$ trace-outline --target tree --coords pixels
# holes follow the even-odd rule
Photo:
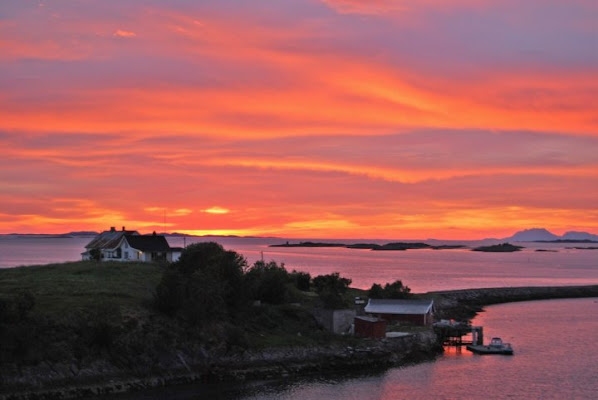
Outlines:
[[[368,292],[368,296],[369,298],[378,299],[384,298],[384,290],[380,284],[374,283]]]
[[[251,292],[251,298],[272,304],[280,304],[284,302],[287,296],[288,289],[287,286],[290,280],[288,272],[284,269],[284,265],[279,266],[273,261],[266,263],[262,261],[257,261],[249,270],[245,276],[245,281]]]
[[[320,299],[325,307],[335,309],[346,307],[347,303],[344,295],[352,281],[351,279],[340,277],[339,273],[337,272],[331,274],[318,276],[313,279],[313,286]]]
[[[384,298],[393,299],[405,299],[411,296],[411,290],[408,286],[404,286],[401,280],[397,280],[390,284],[387,283],[384,288]]]
[[[318,276],[313,279],[313,285],[316,292],[320,293],[325,290],[329,289],[335,291],[339,293],[345,293],[352,281],[351,279],[340,277],[339,272],[335,272],[327,275],[322,275]]]
[[[243,270],[246,266],[246,260],[236,252],[226,250],[219,244],[211,242],[191,244],[183,252],[180,259],[165,271],[154,295],[154,304],[157,309],[171,316],[178,316],[195,325],[207,320],[226,319],[232,314],[238,311],[247,300],[243,279]]]
[[[408,286],[404,286],[401,280],[397,280],[391,284],[387,283],[383,288],[380,284],[374,283],[370,289],[368,293],[368,298],[379,299],[405,299],[411,297],[411,290]]]
[[[102,254],[100,249],[96,248],[94,248],[89,251],[89,256],[91,260],[97,261],[101,261]]]
[[[292,280],[297,288],[298,289],[302,291],[308,291],[310,290],[311,276],[309,273],[293,270],[290,275]]]

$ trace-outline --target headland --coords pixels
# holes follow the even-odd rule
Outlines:
[[[193,332],[167,318],[152,313],[145,305],[152,297],[152,286],[158,283],[163,266],[130,264],[102,265],[87,262],[14,269],[0,271],[1,297],[20,288],[29,288],[36,298],[38,310],[29,316],[24,315],[29,301],[26,297],[16,299],[18,307],[13,307],[12,322],[4,327],[3,333],[12,332],[9,336],[3,338],[0,399],[77,398],[189,383],[233,381],[238,382],[364,370],[378,370],[434,358],[443,351],[434,331],[428,328],[406,327],[407,336],[383,339],[363,339],[347,336],[334,336],[320,330],[307,311],[297,304],[252,308],[250,317],[277,335],[268,336],[264,330],[259,330],[249,343],[242,340],[240,332],[230,325],[213,324],[208,331]],[[437,318],[470,319],[486,305],[517,301],[580,297],[598,297],[598,285],[590,286],[494,288],[431,292],[415,296],[434,299]],[[27,341],[34,338],[35,334],[48,339],[43,352]],[[111,314],[114,306],[121,308],[117,314]],[[286,326],[282,328],[277,321],[285,319]]]

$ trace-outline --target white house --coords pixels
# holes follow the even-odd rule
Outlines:
[[[88,260],[93,259],[93,251],[100,251],[100,258],[104,260],[112,258],[113,255],[112,250],[116,248],[124,235],[139,235],[138,231],[127,231],[123,225],[122,230],[118,231],[112,226],[109,231],[104,231],[97,236],[85,246],[86,251],[82,253],[82,260]]]
[[[92,259],[92,253],[94,249],[100,250],[100,256],[103,261],[137,261],[146,262],[163,261],[176,262],[180,257],[183,248],[171,248],[164,236],[155,234],[149,235],[141,235],[135,231],[126,231],[123,226],[123,231],[117,231],[113,228],[109,231],[103,232],[95,238],[86,246],[86,250],[82,255],[84,260]]]

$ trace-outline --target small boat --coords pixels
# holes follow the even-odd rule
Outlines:
[[[471,351],[478,354],[492,354],[513,355],[514,352],[510,343],[503,343],[502,339],[498,337],[493,337],[489,345],[468,345],[466,348]]]

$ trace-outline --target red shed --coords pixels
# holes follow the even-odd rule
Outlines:
[[[358,316],[354,318],[354,330],[355,336],[361,337],[380,338],[384,338],[386,335],[386,321],[378,318],[365,316]]]
[[[427,325],[433,323],[433,300],[414,300],[392,299],[370,299],[364,311],[373,316],[384,319],[388,321],[399,321],[410,322],[419,325]]]

